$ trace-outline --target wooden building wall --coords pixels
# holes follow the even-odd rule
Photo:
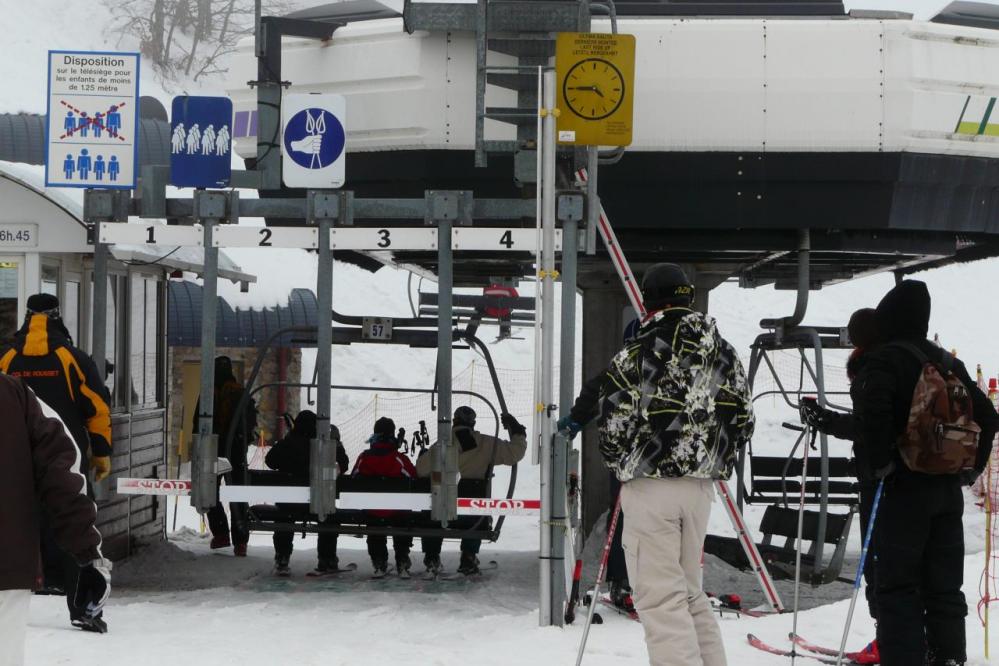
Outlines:
[[[112,462],[112,474],[107,487],[112,489],[107,498],[99,501],[98,527],[103,537],[103,551],[106,557],[117,560],[127,556],[136,546],[163,538],[165,531],[165,497],[148,496],[118,495],[113,491],[118,477],[165,477],[165,427],[166,409],[157,408],[130,413],[114,414],[112,418],[112,436],[114,451]]]

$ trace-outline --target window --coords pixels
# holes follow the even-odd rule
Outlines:
[[[108,280],[108,291],[106,313],[106,332],[105,339],[106,349],[104,366],[100,359],[94,358],[99,372],[106,370],[105,384],[111,396],[110,406],[116,411],[120,411],[128,403],[121,394],[129,382],[117,380],[124,377],[127,381],[127,366],[125,354],[125,325],[124,316],[127,308],[118,306],[125,301],[125,276],[109,273]],[[93,293],[92,282],[89,290]]]
[[[134,272],[130,277],[130,323],[129,352],[131,383],[131,404],[151,406],[159,401],[159,342],[158,337],[160,318],[160,308],[158,284],[157,278]]]
[[[0,261],[0,342],[4,342],[12,338],[18,327],[19,277],[19,266],[18,262]]]
[[[61,305],[61,313],[63,321],[75,344],[79,345],[80,285],[79,281],[73,280],[65,282],[65,297]]]
[[[58,297],[59,273],[59,268],[57,265],[43,264],[41,278],[41,293],[43,293]]]

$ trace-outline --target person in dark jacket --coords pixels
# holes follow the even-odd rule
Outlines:
[[[257,417],[257,411],[252,399],[248,400],[243,415],[235,413],[245,388],[235,379],[231,358],[220,356],[215,359],[214,382],[214,398],[212,420],[212,432],[219,437],[219,455],[227,458],[232,465],[231,482],[235,484],[245,484],[247,447],[254,440]],[[246,524],[245,505],[238,503],[229,504],[232,516],[231,539],[230,526],[224,508],[217,494],[222,481],[222,475],[217,478],[217,492],[216,503],[208,512],[209,527],[213,536],[210,545],[212,549],[226,548],[232,545],[236,556],[246,556],[249,531]],[[193,417],[193,431],[196,437],[199,432],[200,396]],[[231,427],[235,429],[230,451],[225,451],[225,441]]]
[[[25,632],[32,589],[38,587],[40,566],[39,549],[41,526],[38,505],[45,511],[50,528],[59,546],[73,557],[79,572],[73,589],[67,591],[84,614],[85,622],[99,617],[110,590],[110,563],[104,560],[100,550],[101,537],[96,527],[97,509],[87,492],[86,481],[81,469],[82,457],[78,447],[56,412],[39,400],[31,389],[18,379],[0,374],[0,409],[5,417],[4,427],[0,432],[0,448],[4,453],[4,464],[0,466],[0,530],[4,545],[0,550],[0,664],[12,666],[22,664]],[[89,627],[99,631],[99,625]]]
[[[878,642],[883,666],[912,666],[926,663],[936,666],[959,666],[966,661],[965,617],[968,609],[962,589],[964,574],[963,485],[969,485],[984,469],[999,420],[991,403],[971,379],[962,363],[955,358],[951,369],[972,397],[974,421],[981,427],[979,453],[974,470],[967,474],[929,475],[908,470],[897,449],[898,438],[905,430],[915,389],[922,371],[922,360],[902,344],[914,345],[932,363],[942,363],[946,352],[927,340],[931,301],[925,282],[902,280],[877,306],[877,323],[886,343],[869,355],[856,380],[855,407],[859,437],[870,454],[870,472],[886,481],[875,525],[877,544],[877,567]]]
[[[270,468],[288,475],[291,485],[308,486],[310,481],[311,442],[317,435],[317,415],[310,410],[302,410],[297,416],[291,431],[271,448],[265,458],[265,464]],[[318,559],[315,573],[319,575],[338,572],[337,533],[320,532],[318,536]],[[273,535],[275,554],[275,573],[282,575],[289,573],[289,563],[293,548],[294,531],[275,531]],[[337,446],[336,457],[340,473],[346,474],[350,460],[340,440],[339,431],[331,425],[331,437]],[[300,506],[281,506],[283,510],[300,513],[304,510]],[[326,519],[326,524],[333,524],[334,516]]]
[[[111,442],[110,397],[96,365],[90,357],[72,344],[71,336],[62,321],[57,297],[47,294],[35,294],[28,299],[26,320],[15,335],[13,345],[0,353],[0,371],[23,379],[39,398],[53,409],[65,423],[79,450],[83,470],[91,469],[97,482],[104,480],[111,473]],[[86,624],[83,610],[75,606],[73,594],[79,570],[72,556],[59,548],[48,523],[42,522],[42,548],[45,580],[44,591],[48,593],[65,594],[71,622],[77,627]]]
[[[875,496],[877,484],[870,466],[870,455],[858,432],[857,422],[853,413],[843,413],[819,406],[817,402],[802,400],[801,405],[802,419],[815,429],[839,439],[853,442],[854,462],[858,481],[861,534],[866,535]],[[847,375],[851,385],[851,397],[855,402],[860,386],[854,382],[865,365],[868,357],[883,341],[877,322],[876,309],[864,308],[853,313],[848,324],[848,336],[854,348],[847,361]],[[865,592],[870,615],[877,623],[876,543],[872,538],[864,570]],[[875,660],[879,653],[876,639],[863,650]]]
[[[373,435],[369,439],[369,449],[361,453],[356,460],[352,475],[359,477],[370,476],[375,477],[416,479],[417,470],[407,456],[399,452],[394,422],[390,418],[382,417],[375,422]],[[367,547],[376,576],[383,576],[387,573],[388,561],[387,537],[383,535],[368,535],[367,540]],[[412,537],[397,535],[392,537],[397,571],[400,576],[407,576],[411,567],[410,552],[412,545]],[[391,522],[395,511],[373,510],[371,514]]]

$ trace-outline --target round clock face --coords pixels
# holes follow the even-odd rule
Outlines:
[[[582,118],[589,120],[598,120],[608,117],[620,107],[625,95],[625,84],[621,72],[610,62],[600,58],[588,58],[579,62],[570,69],[563,82],[563,95],[565,103],[571,111]]]

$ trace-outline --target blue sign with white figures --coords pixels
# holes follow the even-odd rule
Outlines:
[[[223,97],[189,96],[176,96],[172,102],[171,129],[170,183],[176,187],[228,187],[231,177],[232,129],[233,107],[230,99]]]

